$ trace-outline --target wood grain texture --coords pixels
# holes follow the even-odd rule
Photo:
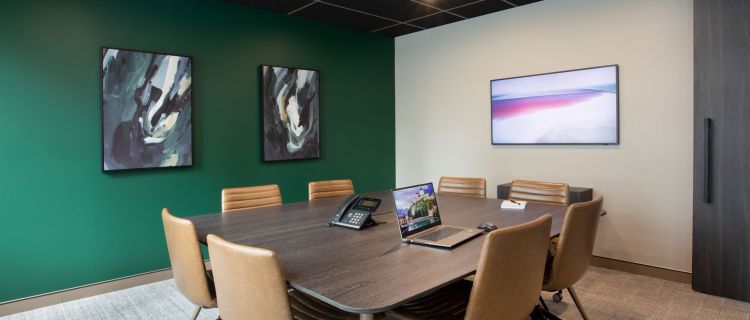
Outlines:
[[[694,0],[694,52],[695,56],[694,129],[693,252],[693,289],[698,291],[750,302],[750,57],[750,2],[741,0]],[[711,158],[710,181],[705,182],[704,160],[704,148],[706,141],[703,128],[705,118],[712,118]],[[711,184],[712,202],[704,202],[704,189],[707,182]]]
[[[372,217],[381,224],[360,231],[326,226],[343,198],[332,198],[255,209],[230,215],[212,214],[191,217],[202,243],[208,234],[215,234],[231,242],[273,250],[278,254],[290,286],[345,311],[360,313],[374,313],[389,310],[409,300],[426,294],[475,272],[484,237],[480,236],[451,250],[402,243],[396,222],[393,199],[390,192],[376,192],[362,195],[382,199],[382,204]],[[566,208],[562,206],[530,203],[525,210],[500,210],[501,200],[438,194],[441,216],[445,224],[473,228],[482,223],[491,222],[501,227],[517,225],[531,221],[547,213],[553,216],[551,236],[559,235]]]

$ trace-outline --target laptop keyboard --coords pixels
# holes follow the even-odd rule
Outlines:
[[[446,227],[436,231],[427,233],[418,237],[418,239],[423,240],[431,241],[435,242],[451,236],[460,232],[465,229],[462,228],[450,227]]]

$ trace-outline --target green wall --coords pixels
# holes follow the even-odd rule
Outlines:
[[[0,302],[167,267],[169,263],[160,218],[160,208],[167,207],[180,217],[219,211],[221,187],[279,183],[285,202],[303,201],[309,180],[349,177],[354,180],[357,191],[363,192],[394,187],[395,180],[394,95],[394,40],[319,22],[260,10],[218,0],[101,0],[51,1],[26,0],[0,2],[0,245]],[[100,103],[100,53],[103,46],[189,55],[193,57],[193,85],[194,167],[111,173],[101,172]],[[258,64],[291,65],[321,70],[321,159],[263,163],[262,154]]]

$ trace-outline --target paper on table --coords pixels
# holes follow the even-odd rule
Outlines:
[[[515,200],[517,201],[504,200],[501,204],[501,208],[504,209],[524,209],[526,205],[527,201],[521,201]]]

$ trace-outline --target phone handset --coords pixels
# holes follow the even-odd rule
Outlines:
[[[355,205],[358,201],[360,197],[359,195],[352,195],[348,197],[345,200],[342,204],[337,210],[335,215],[329,225],[332,225],[337,222],[340,222],[346,212],[348,212],[351,207]]]
[[[363,228],[377,224],[371,219],[371,215],[375,212],[381,202],[381,199],[362,197],[358,195],[353,195],[346,198],[338,208],[333,218],[329,224],[329,226],[336,225],[359,230]]]

